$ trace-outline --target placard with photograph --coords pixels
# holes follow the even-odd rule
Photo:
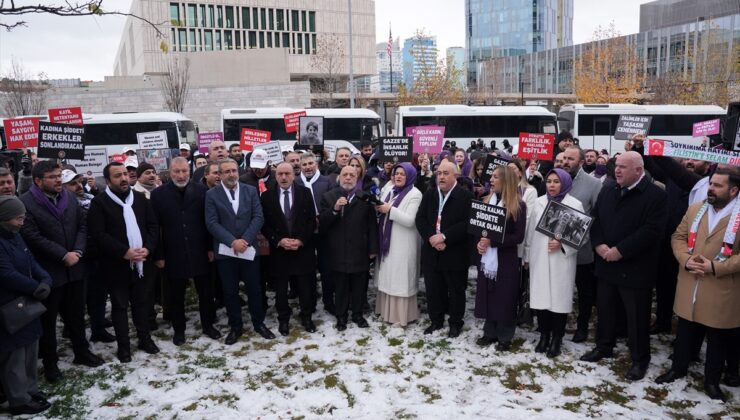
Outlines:
[[[582,212],[561,203],[551,200],[548,204],[536,227],[536,231],[561,242],[574,248],[579,249],[582,245],[589,234],[591,225],[593,221],[592,217]]]
[[[301,116],[299,119],[300,130],[299,145],[323,145],[324,141],[324,118],[319,116]]]

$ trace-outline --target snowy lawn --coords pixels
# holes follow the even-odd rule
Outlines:
[[[669,364],[671,335],[652,338],[652,360],[646,379],[633,383],[621,379],[631,364],[624,341],[619,342],[616,358],[593,364],[577,361],[593,345],[571,343],[571,329],[564,342],[564,353],[554,361],[533,352],[538,333],[518,328],[512,352],[498,354],[493,346],[483,349],[474,344],[482,329],[482,321],[472,318],[474,281],[471,277],[463,335],[448,340],[446,328],[430,336],[423,335],[427,319],[404,328],[392,327],[369,315],[370,329],[360,329],[351,324],[343,334],[334,330],[334,318],[324,312],[320,303],[315,317],[318,333],[306,334],[295,319],[291,321],[291,334],[268,342],[252,332],[246,307],[243,311],[249,331],[232,347],[200,336],[196,305],[189,304],[188,343],[178,348],[171,343],[172,330],[163,324],[154,337],[162,352],[154,357],[137,350],[132,337],[133,362],[123,365],[115,358],[116,344],[93,344],[93,350],[109,362],[97,370],[71,366],[72,355],[68,340],[62,340],[60,367],[66,378],[59,384],[42,386],[51,396],[52,408],[43,414],[50,418],[117,418],[140,419],[201,418],[375,418],[390,419],[413,418],[497,418],[514,419],[540,417],[552,419],[589,418],[740,418],[740,388],[722,387],[730,401],[724,404],[711,400],[701,392],[703,364],[693,364],[689,377],[664,386],[652,382]],[[268,310],[267,325],[277,334],[276,317],[273,306]],[[219,328],[225,335],[228,331],[224,309],[219,309]],[[419,298],[424,312],[423,289]],[[371,306],[375,302],[371,286]]]

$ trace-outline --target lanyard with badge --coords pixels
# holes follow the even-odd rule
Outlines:
[[[448,200],[451,195],[453,189],[456,187],[456,183],[447,193],[443,198],[443,196],[440,188],[438,186],[439,202],[438,215],[436,220],[435,229],[437,234],[441,233],[441,219],[443,210],[447,200]]]

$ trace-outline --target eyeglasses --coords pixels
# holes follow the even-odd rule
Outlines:
[[[59,175],[50,175],[44,176],[44,179],[49,179],[51,180],[60,179],[62,178],[61,174],[57,174]]]

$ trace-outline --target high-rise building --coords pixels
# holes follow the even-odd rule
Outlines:
[[[403,80],[407,89],[412,89],[415,82],[422,73],[430,73],[436,71],[438,50],[437,49],[437,41],[436,36],[428,36],[416,36],[405,40],[403,51]]]
[[[465,76],[466,73],[465,68],[465,49],[462,47],[449,47],[446,51],[446,64],[448,69],[453,68],[453,67],[459,72],[458,81],[461,86],[465,86],[466,77]]]
[[[385,93],[398,92],[398,85],[403,82],[403,62],[402,54],[399,47],[399,40],[397,39],[391,43],[391,57],[388,53],[388,42],[378,43],[376,46],[376,58],[379,80],[379,92]]]
[[[646,32],[657,29],[685,24],[699,22],[723,16],[736,14],[740,12],[740,2],[736,0],[658,0],[640,5],[640,32]]]
[[[478,85],[479,63],[492,58],[520,55],[572,45],[573,0],[465,0],[466,29],[467,75],[469,86]]]

